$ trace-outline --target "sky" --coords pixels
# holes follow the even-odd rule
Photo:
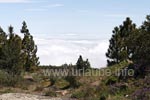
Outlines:
[[[82,55],[84,59],[88,58],[90,62],[92,67],[100,68],[106,66],[106,59],[105,54],[107,51],[108,46],[110,37],[111,37],[113,28],[122,24],[126,17],[130,17],[134,23],[140,26],[145,19],[145,18],[149,13],[149,8],[150,0],[0,0],[0,25],[7,33],[8,26],[11,25],[13,26],[16,33],[20,35],[20,31],[23,21],[27,21],[26,22],[31,34],[34,36],[35,43],[38,45],[38,50],[37,54],[40,58],[41,65],[60,65],[66,63],[71,64],[69,63],[75,64],[79,56]]]

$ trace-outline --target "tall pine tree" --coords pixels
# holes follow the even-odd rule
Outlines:
[[[107,60],[108,66],[111,65],[118,63],[125,60],[130,59],[131,50],[128,47],[126,43],[127,40],[130,34],[132,34],[132,32],[136,29],[136,25],[132,23],[132,20],[131,22],[130,18],[126,18],[126,19],[123,23],[123,25],[118,26],[120,27],[115,27],[113,31],[113,34],[109,42],[110,42],[108,50],[106,54],[106,57],[109,59]]]
[[[12,75],[20,74],[23,69],[23,60],[24,62],[23,56],[21,51],[22,47],[22,42],[21,38],[17,35],[13,33],[13,28],[11,25],[9,28],[9,33],[7,41],[5,43],[2,48],[2,54],[1,59],[2,69],[6,70],[6,71]]]
[[[0,26],[0,68],[2,68],[4,66],[3,63],[2,57],[3,55],[2,49],[3,47],[6,43],[7,39],[7,35],[6,34]]]
[[[144,22],[140,28],[135,32],[133,33],[135,34],[130,35],[130,39],[129,37],[128,42],[130,41],[131,42],[127,44],[130,44],[130,48],[131,48],[133,52],[132,53],[132,58],[134,62],[134,63],[144,65],[144,64],[148,65],[149,64],[150,66],[150,61],[149,63],[150,57],[149,55],[150,51],[150,40],[149,42],[150,36],[150,16],[149,14],[146,18],[146,22],[145,20]]]
[[[78,59],[76,65],[78,70],[79,69],[83,69],[84,67],[84,62],[82,56],[80,55]]]
[[[34,71],[39,64],[39,60],[38,62],[39,59],[36,54],[37,52],[37,45],[36,47],[35,43],[33,39],[33,36],[30,34],[25,21],[24,20],[23,25],[21,31],[22,34],[23,32],[24,36],[24,37],[22,41],[22,46],[23,44],[22,48],[24,53],[25,53],[26,57],[26,61],[24,65],[25,70],[28,71]]]

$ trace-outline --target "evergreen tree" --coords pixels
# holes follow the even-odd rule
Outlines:
[[[6,34],[0,26],[0,68],[4,67],[3,66],[3,62],[2,58],[3,54],[2,49],[4,45],[5,44],[6,44],[7,39],[7,35]]]
[[[131,57],[132,49],[129,48],[127,43],[128,41],[128,39],[130,36],[131,35],[138,30],[136,27],[136,26],[133,22],[132,24],[132,20],[129,19],[131,18],[126,18],[126,21],[124,21],[123,26],[122,28],[121,26],[121,40],[122,40],[121,44],[120,48],[121,46],[120,52],[121,50],[120,54],[122,55],[120,55],[122,59],[121,60],[121,61],[129,59],[131,60]]]
[[[23,44],[22,48],[26,56],[26,61],[24,65],[25,70],[27,71],[31,71],[35,70],[38,65],[39,65],[39,60],[38,62],[39,59],[36,54],[37,52],[37,47],[34,42],[33,37],[29,32],[29,29],[28,31],[26,23],[24,20],[23,25],[21,31],[22,34],[23,32],[24,36],[24,37],[22,41],[22,46]]]
[[[121,40],[119,33],[120,35],[120,31],[118,27],[115,27],[113,31],[112,30],[113,34],[110,40],[109,41],[110,44],[109,45],[108,51],[107,51],[106,55],[109,59],[107,61],[108,65],[112,65],[113,64],[121,62],[119,60],[119,49],[120,49],[119,45],[121,45],[120,42],[120,38]]]
[[[150,64],[149,62],[150,58],[149,54],[150,52],[150,40],[149,42],[150,36],[150,17],[149,14],[146,18],[146,22],[145,20],[143,24],[136,32],[133,32],[135,33],[129,36],[131,37],[127,40],[130,41],[130,48],[131,48],[133,52],[132,53],[132,58],[134,62],[134,63],[142,65],[146,64],[146,65]]]
[[[0,26],[0,47],[4,44],[7,39],[7,35],[6,34]]]
[[[146,17],[146,21],[144,21],[143,26],[142,24],[141,29],[146,31],[149,32],[150,30],[150,15],[147,15]]]
[[[13,75],[20,74],[23,69],[23,61],[25,61],[21,58],[23,58],[21,50],[22,48],[22,42],[21,38],[17,35],[13,33],[13,28],[11,25],[9,28],[9,36],[6,42],[3,46],[2,49],[2,53],[1,60],[2,68],[6,70],[7,72],[12,74]]]
[[[85,65],[85,69],[87,69],[91,68],[91,67],[90,63],[88,59],[86,59],[85,63],[84,61]]]
[[[80,55],[77,61],[76,65],[77,69],[83,69],[84,67],[84,62],[82,56]]]
[[[106,54],[106,55],[108,58],[107,63],[108,61],[108,65],[112,65],[120,62],[124,60],[130,59],[131,50],[128,47],[126,43],[127,40],[130,34],[132,34],[133,31],[136,30],[136,25],[132,23],[133,22],[129,19],[131,18],[126,18],[126,19],[123,23],[123,25],[118,26],[120,27],[115,27],[113,31],[112,30],[113,34],[109,42],[110,42],[108,50]]]
[[[91,66],[90,65],[90,61],[89,63],[88,58],[85,62],[83,59],[81,55],[80,55],[77,61],[76,65],[77,69],[84,69],[85,70],[90,68]]]

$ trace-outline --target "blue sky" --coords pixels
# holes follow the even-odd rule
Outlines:
[[[105,52],[107,51],[109,37],[113,34],[111,32],[115,26],[122,24],[126,17],[130,17],[136,24],[141,25],[144,20],[146,15],[149,14],[149,8],[150,0],[0,0],[0,24],[3,29],[7,32],[7,28],[10,24],[13,26],[16,33],[19,33],[21,26],[22,21],[26,21],[30,30],[31,34],[35,36],[35,40],[39,48],[38,55],[40,56],[41,64],[54,64],[59,65],[65,63],[75,63],[76,59],[77,59],[79,54],[82,54],[85,58],[89,58],[91,60],[92,66],[97,67],[105,66],[106,64]],[[56,57],[61,56],[59,59]],[[57,58],[54,60],[53,62],[53,58]]]

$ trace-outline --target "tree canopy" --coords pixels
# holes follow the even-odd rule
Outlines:
[[[37,47],[34,42],[32,35],[30,35],[29,31],[25,22],[23,22],[23,25],[21,31],[24,35],[23,39],[13,31],[13,27],[11,26],[8,27],[8,34],[4,32],[2,28],[0,26],[0,69],[6,70],[8,73],[19,74],[24,70],[25,71],[31,71],[37,67],[39,63],[38,59],[39,59],[36,54],[37,52]]]
[[[108,58],[107,63],[108,61],[108,66],[114,64],[119,63],[122,61],[127,60],[131,60],[135,66],[134,65],[134,69],[138,69],[139,72],[144,73],[147,71],[145,70],[149,70],[150,62],[150,54],[149,56],[150,50],[150,15],[147,15],[145,20],[140,27],[137,28],[135,24],[134,24],[130,18],[126,18],[126,21],[123,22],[123,25],[118,26],[120,27],[115,27],[113,31],[113,34],[109,42],[110,42],[108,50],[106,54],[107,58]]]
[[[81,55],[80,55],[78,59],[76,64],[76,68],[79,69],[85,70],[91,68],[90,62],[89,62],[87,58],[86,61],[84,61]]]
[[[127,59],[130,59],[130,52],[131,52],[126,43],[126,42],[128,39],[130,35],[131,34],[136,30],[136,26],[128,16],[125,21],[124,20],[123,24],[118,27],[116,26],[112,32],[113,34],[110,40],[109,41],[110,44],[109,45],[108,51],[107,51],[106,55],[108,58],[107,63],[108,61],[108,65],[116,64],[117,63],[121,63],[119,62],[123,61]]]

